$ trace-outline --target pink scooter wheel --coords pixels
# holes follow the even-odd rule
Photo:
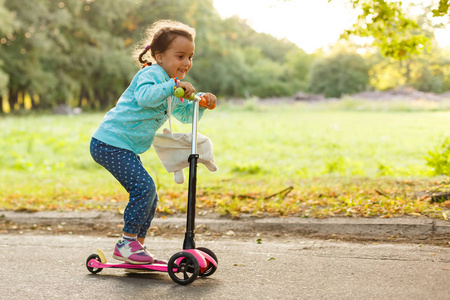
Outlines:
[[[89,265],[89,262],[94,259],[94,260],[101,261],[100,258],[98,254],[93,254],[88,257],[86,262],[86,266],[89,272],[93,273],[91,274],[96,274],[102,271],[104,269],[102,268],[94,268]]]
[[[217,267],[213,264],[211,263],[207,260],[208,266],[205,268],[200,268],[200,271],[199,276],[204,277],[210,276],[216,271]],[[207,254],[212,257],[215,261],[217,265],[218,262],[218,259],[214,252],[208,248],[202,247],[195,248]]]
[[[170,259],[168,263],[168,271],[169,275],[173,281],[179,284],[183,285],[187,285],[191,283],[196,279],[199,274],[200,267],[198,262],[194,255],[188,252],[182,251],[173,255]]]

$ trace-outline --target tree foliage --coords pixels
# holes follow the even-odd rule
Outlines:
[[[12,32],[15,26],[14,19],[14,14],[10,11],[4,6],[5,0],[0,0],[0,35],[4,35]],[[3,71],[3,60],[0,59],[0,95],[6,93],[7,89],[7,85],[9,80],[9,77],[7,73]],[[7,40],[4,38],[0,40],[0,44]]]
[[[415,18],[406,14],[402,1],[378,0],[349,0],[353,7],[360,11],[356,22],[351,29],[347,30],[343,35],[343,37],[357,36],[365,38],[371,38],[371,44],[377,47],[384,56],[393,58],[397,60],[401,60],[409,58],[422,52],[425,48],[429,47],[430,37],[425,34]],[[432,10],[434,17],[449,15],[450,9],[450,0],[440,0],[437,7]],[[423,15],[420,19],[423,20]]]
[[[450,52],[440,49],[433,49],[432,51],[426,52],[413,59],[412,58],[399,61],[392,59],[386,59],[378,55],[372,58],[372,67],[370,71],[370,83],[373,88],[380,90],[386,90],[393,89],[400,86],[408,86],[420,91],[426,92],[443,93],[450,90]]]
[[[450,1],[448,0],[439,0],[438,7],[435,9],[433,11],[434,16],[442,16],[449,15],[450,13]]]
[[[0,97],[7,100],[11,109],[19,110],[27,107],[48,109],[60,104],[80,106],[84,109],[106,109],[113,106],[139,67],[132,59],[133,46],[139,42],[146,28],[158,19],[175,19],[195,27],[197,32],[194,68],[190,72],[186,79],[194,84],[197,90],[210,91],[221,97],[257,97],[290,96],[299,91],[325,94],[332,97],[359,91],[367,87],[369,82],[374,88],[395,88],[391,83],[406,84],[424,91],[444,92],[450,90],[450,68],[448,64],[450,53],[425,47],[434,34],[423,25],[424,19],[410,20],[396,1],[370,0],[347,0],[362,12],[357,24],[346,34],[375,37],[374,43],[383,55],[396,58],[397,63],[377,55],[363,57],[353,52],[344,54],[338,51],[332,55],[321,53],[308,54],[294,44],[254,30],[243,20],[236,17],[221,19],[211,0],[120,0],[18,0],[10,1],[0,0]],[[438,7],[429,9],[437,16],[448,15],[448,1],[440,1]],[[370,81],[366,78],[369,67]]]
[[[112,107],[139,67],[131,58],[134,46],[140,39],[145,29],[158,19],[170,18],[185,22],[197,29],[196,52],[194,67],[186,80],[192,81],[198,90],[211,91],[221,96],[238,97],[253,95],[264,97],[276,95],[287,95],[295,93],[305,80],[305,75],[293,70],[285,57],[305,54],[300,48],[285,40],[279,40],[269,35],[256,32],[243,21],[235,17],[222,20],[209,0],[188,1],[184,0],[156,1],[134,0],[62,0],[58,1],[40,0],[20,0],[8,1],[0,0],[0,93],[6,94],[11,107],[19,108],[24,106],[24,94],[33,99],[33,108],[49,108],[59,104],[69,104],[94,109]]]
[[[312,66],[309,90],[312,92],[319,94],[323,94],[327,97],[340,97],[344,94],[349,94],[364,91],[367,87],[369,83],[369,74],[368,76],[369,67],[360,55],[349,53],[338,53],[336,54],[319,60]]]
[[[374,37],[373,44],[378,47],[383,55],[397,59],[403,59],[409,54],[418,54],[425,46],[427,39],[424,34],[418,32],[419,27],[416,22],[407,18],[400,7],[401,2],[389,2],[382,0],[370,0],[366,1],[360,0],[356,0],[353,5],[362,9],[362,14],[358,16],[357,22],[352,29],[346,32],[347,35],[357,35],[361,37]]]

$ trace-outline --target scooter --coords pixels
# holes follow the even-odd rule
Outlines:
[[[172,280],[177,283],[183,285],[187,285],[195,281],[198,276],[203,277],[211,276],[216,271],[218,264],[218,260],[214,252],[207,248],[201,247],[196,248],[195,241],[195,219],[196,197],[197,173],[197,165],[199,157],[197,153],[197,130],[199,106],[206,106],[206,98],[193,94],[189,100],[194,101],[192,128],[192,134],[191,153],[188,159],[189,163],[189,174],[188,197],[187,215],[186,230],[183,245],[183,250],[173,255],[166,264],[161,263],[145,264],[115,263],[108,263],[105,255],[103,251],[97,248],[97,254],[92,254],[87,258],[86,265],[89,272],[96,274],[100,272],[105,268],[127,269],[131,270],[148,271],[167,272]],[[184,98],[184,90],[179,87],[174,91],[175,97]]]

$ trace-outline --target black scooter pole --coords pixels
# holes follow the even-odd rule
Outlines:
[[[186,230],[185,237],[183,245],[183,249],[195,249],[195,219],[196,197],[197,171],[197,163],[199,156],[198,154],[191,154],[189,157],[189,181],[188,200],[187,215]]]

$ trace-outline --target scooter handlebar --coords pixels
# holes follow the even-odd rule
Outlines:
[[[193,94],[192,94],[190,98],[187,100],[197,101],[199,102],[199,106],[205,108],[207,108],[207,100],[204,96],[200,96]],[[174,91],[174,95],[179,98],[183,98],[185,94],[185,90],[183,88],[179,87],[177,87]],[[215,107],[211,108],[212,109],[216,108]]]

